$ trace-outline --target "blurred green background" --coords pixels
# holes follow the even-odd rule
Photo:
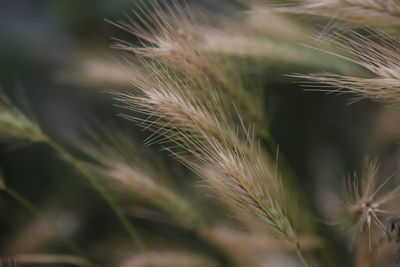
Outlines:
[[[117,117],[120,111],[110,97],[102,90],[111,89],[106,85],[82,86],[60,79],[60,73],[74,65],[73,59],[81,53],[105,54],[118,60],[122,58],[119,52],[110,50],[111,37],[133,40],[135,39],[103,20],[106,18],[112,20],[125,17],[136,4],[131,0],[65,1],[21,1],[1,1],[0,9],[0,86],[12,99],[19,100],[22,92],[42,127],[46,133],[71,149],[68,143],[70,139],[82,133],[90,121],[108,122],[112,121],[132,134],[132,138],[139,142],[148,136],[131,123]],[[285,74],[299,72],[299,67],[275,63],[263,66],[264,77],[262,84],[267,105],[265,112],[272,112],[271,131],[284,156],[310,198],[317,213],[321,212],[316,204],[322,195],[331,190],[337,191],[341,189],[343,175],[360,167],[366,155],[377,156],[384,160],[387,173],[397,169],[398,148],[396,141],[399,125],[396,113],[370,101],[362,101],[349,105],[349,96],[306,91]],[[44,211],[62,222],[68,232],[102,262],[110,260],[113,256],[103,252],[111,244],[123,238],[124,233],[111,211],[89,184],[65,163],[47,145],[12,145],[6,143],[1,144],[0,167],[7,184]],[[0,193],[0,252],[4,256],[22,253],[45,252],[62,252],[66,249],[53,239],[52,235],[25,210],[9,197]],[[134,218],[135,225],[152,238],[159,238],[154,232],[163,232],[164,237],[193,240],[198,238],[191,233],[145,219]],[[172,169],[174,176],[191,177],[178,182],[185,194],[203,194],[196,189],[198,182],[186,169],[164,155],[165,160]],[[211,0],[193,3],[219,12],[232,13],[223,2],[215,3]],[[192,197],[206,214],[213,214],[211,200],[204,201],[199,197]],[[199,242],[202,250],[208,249]]]

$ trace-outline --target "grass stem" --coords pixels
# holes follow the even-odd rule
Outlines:
[[[78,161],[73,158],[73,156],[57,143],[49,139],[48,143],[62,158],[70,164],[84,176],[84,177],[88,179],[91,184],[105,200],[117,217],[122,225],[129,235],[129,236],[136,247],[142,252],[145,250],[145,246],[136,230],[132,224],[113,198],[101,183],[86,170]]]
[[[304,267],[309,267],[309,266],[302,253],[300,250],[300,247],[297,243],[296,252],[298,257]]]
[[[6,193],[16,201],[33,215],[37,217],[47,223],[47,224],[51,229],[60,239],[65,246],[72,252],[80,257],[86,262],[85,266],[89,266],[91,267],[95,266],[88,257],[71,238],[67,237],[58,227],[52,220],[47,217],[28,200],[21,195],[17,192],[10,188],[6,186],[2,188]]]

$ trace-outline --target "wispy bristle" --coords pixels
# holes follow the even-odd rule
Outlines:
[[[237,253],[250,252],[275,251],[286,250],[292,250],[296,248],[291,245],[279,239],[273,237],[261,230],[247,232],[220,226],[217,226],[209,229],[205,229],[204,234],[210,239],[225,246],[231,247],[233,251],[236,251]],[[316,238],[309,236],[298,236],[298,242],[303,250],[314,249],[321,245],[321,241]]]
[[[148,118],[143,120],[136,117],[126,116],[138,121],[148,128],[173,143],[168,148],[178,159],[206,180],[220,197],[228,204],[260,218],[274,234],[284,239],[293,241],[295,237],[295,232],[286,210],[285,193],[282,187],[279,175],[267,155],[261,149],[252,131],[243,126],[236,129],[228,115],[222,109],[218,96],[212,93],[212,88],[204,88],[195,91],[196,86],[202,85],[179,76],[172,76],[156,68],[148,68],[153,79],[152,83],[137,83],[137,87],[141,90],[141,94],[137,95],[126,93],[115,93],[116,99],[124,103],[126,108],[148,114]],[[210,91],[206,94],[199,93]]]
[[[130,77],[145,77],[144,73],[138,66],[131,63],[123,62],[118,62],[107,57],[99,58],[100,56],[89,55],[83,54],[79,54],[72,60],[71,65],[56,74],[56,79],[62,82],[75,84],[81,86],[107,88],[107,89],[111,86],[114,88],[125,88],[130,87]]]
[[[343,20],[355,23],[359,23],[376,26],[379,25],[387,25],[392,26],[399,25],[400,11],[400,3],[396,0],[303,0],[297,5],[286,7],[276,9],[278,10],[292,13],[307,14],[326,17]]]
[[[357,64],[375,74],[377,77],[368,78],[356,77],[333,74],[327,74],[295,75],[295,76],[311,80],[310,85],[314,88],[319,88],[318,83],[325,84],[329,89],[320,89],[332,92],[345,93],[349,92],[357,95],[357,99],[362,98],[368,98],[395,105],[399,103],[400,89],[400,43],[398,39],[389,36],[381,32],[368,30],[368,36],[347,29],[345,34],[338,32],[328,36],[325,36],[324,40],[332,44],[339,49],[339,54],[333,54],[339,57]]]
[[[379,163],[377,159],[366,164],[364,172],[360,178],[362,180],[358,181],[356,175],[351,179],[349,179],[347,187],[347,198],[343,205],[344,210],[351,216],[350,225],[352,228],[356,228],[357,233],[367,232],[369,237],[370,247],[373,241],[372,233],[376,232],[380,232],[379,237],[385,236],[388,231],[385,223],[386,219],[394,215],[400,215],[400,211],[396,210],[391,210],[388,208],[400,194],[400,185],[391,190],[385,192],[383,189],[392,176],[391,176],[381,183],[382,184],[377,185]]]
[[[24,141],[37,142],[41,142],[46,140],[45,136],[36,122],[29,118],[15,106],[13,105],[7,97],[0,92],[0,139],[12,139]]]
[[[161,62],[169,67],[184,73],[199,82],[215,87],[219,93],[230,99],[225,105],[229,105],[233,101],[239,109],[243,109],[245,114],[245,118],[258,123],[261,121],[261,114],[258,107],[259,103],[252,100],[246,91],[240,85],[240,81],[236,78],[241,75],[231,75],[235,68],[230,68],[223,59],[215,54],[209,54],[210,51],[216,51],[215,41],[222,37],[219,31],[207,26],[206,20],[202,21],[197,21],[191,10],[186,6],[173,1],[172,6],[161,7],[153,3],[154,6],[152,11],[144,10],[144,14],[139,16],[141,24],[130,21],[128,22],[120,21],[113,24],[140,38],[142,41],[140,45],[128,43],[124,41],[118,40],[114,47],[124,50],[133,52],[138,55]],[[272,47],[259,42],[249,42],[248,38],[228,36],[224,35],[228,39],[219,43],[224,45],[227,50],[233,50],[227,46],[234,41],[237,52],[240,45],[250,46],[248,51],[267,50]],[[216,35],[220,38],[216,39],[211,37]]]
[[[163,178],[161,172],[156,171],[159,167],[155,164],[151,164],[149,159],[146,162],[146,155],[134,146],[127,136],[114,130],[114,132],[108,134],[108,141],[99,137],[95,137],[95,143],[91,145],[87,143],[76,145],[80,150],[90,157],[95,160],[95,163],[86,163],[85,166],[98,177],[102,177],[108,184],[114,185],[118,192],[138,197],[150,203],[174,216],[179,221],[189,227],[195,227],[204,222],[185,199],[171,189]]]

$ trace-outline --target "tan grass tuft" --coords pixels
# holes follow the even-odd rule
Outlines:
[[[141,69],[136,65],[124,62],[119,62],[115,59],[110,58],[98,55],[97,56],[88,54],[83,52],[73,58],[69,66],[55,74],[55,78],[59,81],[65,83],[74,84],[80,86],[91,87],[95,87],[104,89],[108,89],[110,86],[118,88],[126,88],[130,87],[130,77],[136,77],[138,76],[145,77],[145,75]]]
[[[24,141],[37,142],[41,142],[46,140],[45,136],[36,122],[29,118],[15,106],[9,100],[4,94],[0,92],[0,139],[14,139]]]
[[[204,223],[188,202],[176,192],[168,184],[167,179],[163,179],[165,175],[153,159],[148,158],[144,152],[137,149],[127,136],[117,131],[107,134],[109,142],[104,138],[94,136],[95,143],[91,144],[83,142],[76,146],[88,156],[94,160],[94,163],[86,163],[85,166],[97,177],[103,178],[105,182],[114,186],[114,189],[118,191],[120,196],[126,194],[125,200],[128,200],[130,196],[138,197],[150,203],[174,216],[179,221],[189,227],[197,227]]]
[[[120,49],[132,52],[137,55],[161,62],[167,66],[184,73],[199,82],[216,88],[218,92],[231,100],[226,103],[234,102],[238,108],[243,109],[247,120],[259,123],[263,119],[259,110],[260,103],[252,99],[236,77],[241,75],[232,75],[234,68],[229,66],[220,54],[209,53],[223,50],[228,53],[233,50],[228,45],[235,44],[236,51],[253,51],[268,50],[272,47],[265,45],[261,42],[255,42],[251,39],[238,36],[221,35],[221,31],[211,26],[206,20],[197,18],[187,6],[174,1],[171,6],[161,6],[152,2],[152,10],[144,10],[142,15],[134,14],[139,17],[140,23],[121,21],[112,23],[141,39],[141,45],[137,45],[118,40],[114,47]],[[218,42],[221,46],[216,49],[215,40],[219,40],[223,38],[222,42]],[[218,35],[219,39],[213,39]],[[244,45],[244,49],[239,48]]]
[[[149,115],[145,120],[136,117],[126,116],[128,118],[136,120],[155,132],[155,136],[160,135],[170,141],[169,149],[178,159],[202,177],[226,203],[246,213],[250,213],[260,218],[275,235],[286,240],[294,241],[295,237],[295,232],[288,216],[285,195],[279,176],[271,161],[260,147],[251,130],[247,129],[243,126],[237,129],[229,117],[222,109],[218,96],[209,91],[206,95],[198,93],[207,91],[207,89],[195,90],[196,86],[202,85],[178,76],[173,76],[169,73],[164,72],[150,66],[149,70],[153,79],[151,83],[138,82],[136,86],[142,91],[139,95],[127,93],[115,93],[115,98],[125,104],[127,109],[134,110]]]
[[[257,231],[248,231],[238,230],[222,226],[216,226],[209,229],[205,229],[204,234],[209,238],[216,242],[229,247],[238,254],[253,252],[278,251],[293,250],[294,248],[292,245],[279,239],[273,237],[261,230]],[[321,246],[321,241],[314,237],[308,236],[299,236],[298,239],[300,246],[303,250],[312,250],[320,246]]]
[[[350,226],[354,229],[356,233],[360,233],[364,232],[368,233],[370,245],[370,249],[373,241],[372,233],[378,232],[382,233],[378,237],[385,236],[388,231],[386,224],[387,219],[395,215],[400,215],[400,211],[391,209],[389,208],[400,194],[400,185],[387,192],[382,191],[384,187],[392,177],[391,176],[381,183],[377,185],[377,176],[379,168],[379,164],[378,160],[373,160],[366,165],[364,172],[360,178],[359,182],[356,175],[351,179],[348,180],[347,189],[347,197],[342,206],[344,210],[350,217]]]
[[[357,95],[357,99],[364,98],[368,98],[391,104],[398,105],[400,97],[400,44],[398,39],[389,36],[381,32],[367,30],[368,35],[363,35],[354,31],[346,29],[345,34],[338,32],[329,36],[325,36],[323,40],[332,44],[338,49],[340,54],[332,54],[361,66],[377,76],[370,78],[354,77],[328,73],[305,75],[294,75],[298,77],[310,80],[313,87],[322,87],[317,84],[325,84],[328,89],[320,89],[332,92],[343,93],[349,92]]]
[[[277,8],[277,10],[291,13],[315,15],[348,21],[348,22],[364,24],[374,26],[382,25],[387,26],[395,26],[400,24],[400,4],[398,0],[303,0],[297,5],[286,7]]]

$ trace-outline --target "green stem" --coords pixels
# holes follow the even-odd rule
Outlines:
[[[297,245],[296,250],[297,255],[301,262],[304,267],[309,267],[309,266],[302,253],[301,253],[299,245]]]
[[[69,153],[62,147],[56,143],[51,140],[48,140],[47,143],[69,163],[85,177],[88,179],[91,184],[98,192],[104,199],[108,204],[119,220],[123,226],[138,249],[142,252],[146,249],[136,230],[131,223],[128,218],[109,193],[101,183],[89,172]]]
[[[64,245],[72,252],[84,259],[88,267],[89,266],[95,266],[88,258],[85,254],[74,241],[65,235],[57,226],[54,222],[43,214],[37,208],[21,195],[12,189],[8,187],[4,187],[3,190],[7,193],[16,201],[32,214],[42,220],[46,222],[51,229],[61,240]]]

